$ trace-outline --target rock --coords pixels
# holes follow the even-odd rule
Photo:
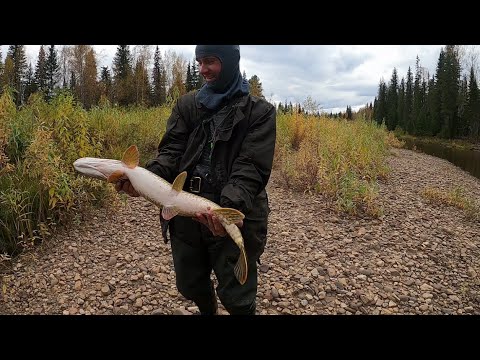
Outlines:
[[[268,271],[269,269],[269,265],[265,264],[261,264],[259,267],[259,271],[263,273],[269,272]]]
[[[450,300],[460,303],[461,302],[460,298],[456,295],[449,295]]]
[[[193,315],[193,314],[184,308],[179,308],[174,310],[173,315]]]
[[[362,236],[366,234],[366,229],[363,227],[362,227],[358,230],[357,235],[358,236]]]
[[[272,287],[271,290],[271,294],[273,299],[277,299],[279,297],[279,293],[278,290],[274,287]]]
[[[327,271],[329,277],[334,277],[336,275],[336,271],[335,268],[331,267],[329,267],[328,266]]]
[[[101,292],[103,296],[105,296],[109,295],[111,291],[109,286],[107,285],[105,285],[101,287]]]
[[[74,289],[77,291],[80,291],[82,287],[82,282],[80,281],[76,281],[74,285]]]
[[[126,305],[123,306],[115,307],[113,309],[114,314],[121,315],[127,314],[128,312],[128,306]]]
[[[108,265],[110,266],[114,266],[117,262],[117,257],[115,256],[111,256],[108,261]]]
[[[433,287],[427,284],[423,284],[420,286],[420,290],[425,291],[429,291],[433,290]]]

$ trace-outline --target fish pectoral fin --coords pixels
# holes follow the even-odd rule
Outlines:
[[[244,214],[238,210],[231,208],[221,208],[217,209],[213,209],[212,212],[217,215],[217,216],[222,217],[226,220],[227,224],[233,224],[238,222],[244,219]]]
[[[176,207],[172,206],[163,206],[161,214],[162,214],[162,218],[168,221],[177,215],[178,215],[179,211]]]
[[[122,160],[122,161],[128,168],[132,169],[139,165],[139,153],[138,149],[136,145],[131,145],[124,153]]]
[[[172,185],[172,189],[178,192],[181,192],[183,189],[185,181],[186,181],[187,173],[188,172],[184,171],[178,175],[174,181]]]
[[[116,170],[107,178],[107,182],[111,183],[115,183],[119,180],[124,176],[124,172],[121,170]]]

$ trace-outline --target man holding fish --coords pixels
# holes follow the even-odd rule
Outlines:
[[[216,293],[228,312],[233,315],[254,315],[256,310],[257,278],[257,264],[266,244],[268,214],[270,210],[265,189],[271,173],[276,137],[276,116],[275,107],[262,98],[250,95],[248,82],[242,77],[239,67],[240,49],[239,45],[197,45],[195,53],[200,73],[206,81],[201,89],[182,96],[177,101],[167,122],[166,131],[158,146],[157,156],[146,164],[145,168],[174,185],[179,174],[187,172],[183,190],[201,196],[225,208],[235,209],[244,214],[243,220],[236,219],[236,225],[240,230],[243,237],[246,256],[246,265],[240,262],[242,251],[229,237],[225,228],[225,220],[220,213],[210,210],[196,213],[196,217],[175,216],[175,209],[166,209],[160,219],[165,240],[169,231],[177,288],[181,294],[195,303],[202,314],[217,314],[217,301],[211,275],[213,269],[218,282]],[[129,180],[121,179],[116,184],[116,189],[132,196],[139,195]]]

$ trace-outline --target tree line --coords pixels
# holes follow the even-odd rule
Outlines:
[[[70,91],[77,101],[87,109],[97,105],[107,103],[119,106],[159,106],[170,103],[185,93],[200,88],[203,84],[203,78],[199,73],[198,65],[195,59],[188,61],[182,56],[171,50],[161,53],[157,45],[154,51],[151,45],[138,45],[131,50],[129,45],[118,45],[111,67],[103,66],[98,70],[98,56],[91,45],[77,45],[69,46],[41,45],[35,65],[26,62],[26,45],[10,45],[4,60],[0,50],[0,94],[7,89],[11,90],[16,105],[20,106],[26,102],[32,93],[41,92],[47,101],[60,91]],[[244,71],[242,76],[249,82],[252,95],[263,97],[262,83],[256,74],[249,79]]]
[[[420,65],[420,60],[417,55],[414,75],[409,67],[405,78],[399,79],[396,68],[393,69],[392,76],[388,84],[381,78],[377,95],[374,101],[372,117],[379,124],[384,123],[388,130],[402,129],[406,133],[418,136],[436,136],[449,139],[458,138],[480,140],[480,97],[477,76],[476,56],[470,56],[470,66],[461,65],[469,63],[465,61],[465,49],[460,46],[448,45],[441,49],[435,72],[431,77],[426,69]]]

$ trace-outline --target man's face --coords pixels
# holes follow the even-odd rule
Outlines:
[[[199,66],[199,72],[204,78],[207,83],[210,83],[217,80],[220,74],[222,66],[221,61],[217,57],[213,56],[208,56],[201,58],[197,59]]]

